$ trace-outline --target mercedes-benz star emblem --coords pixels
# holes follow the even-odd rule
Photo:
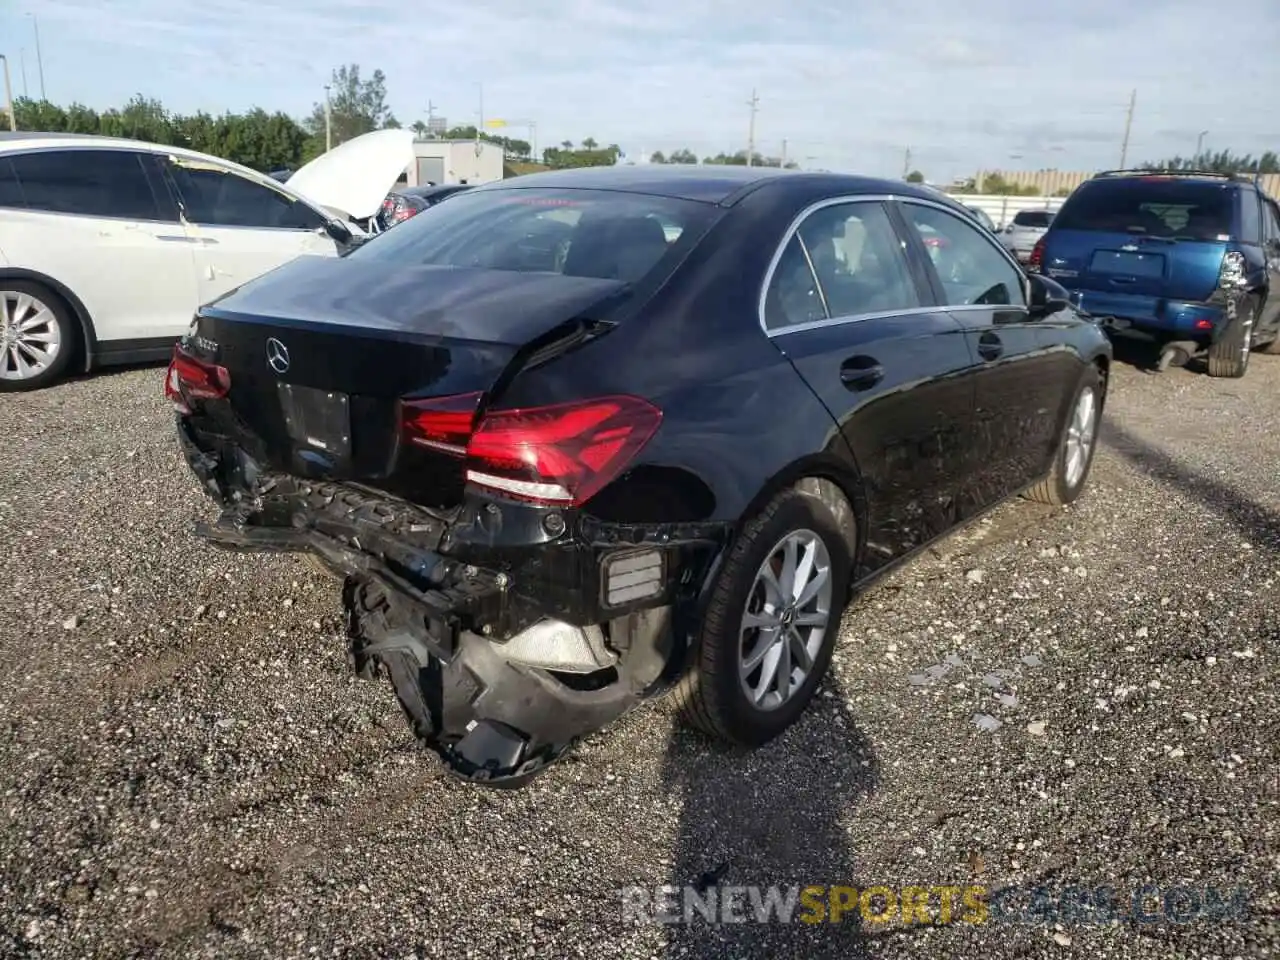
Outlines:
[[[273,337],[266,340],[266,352],[268,365],[276,372],[283,375],[289,368],[290,362],[288,350],[280,340]]]

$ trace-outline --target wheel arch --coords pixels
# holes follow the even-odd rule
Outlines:
[[[707,572],[698,599],[698,611],[704,610],[719,571],[746,523],[761,512],[768,503],[782,491],[792,489],[819,500],[830,509],[845,538],[849,550],[852,569],[858,569],[864,550],[867,519],[867,502],[861,475],[855,465],[829,452],[810,455],[796,460],[769,478],[751,500],[734,525],[732,533]]]
[[[92,367],[97,354],[97,340],[91,316],[81,299],[64,284],[41,272],[24,268],[0,267],[0,280],[20,280],[41,285],[60,298],[76,319],[80,328],[80,336],[76,345],[79,352],[78,365],[72,364],[80,372],[88,372]]]

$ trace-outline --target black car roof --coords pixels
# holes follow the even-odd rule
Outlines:
[[[834,194],[888,194],[955,203],[938,191],[901,181],[845,174],[817,173],[768,167],[721,165],[644,164],[577,168],[530,174],[476,186],[479,190],[505,189],[597,189],[639,193],[713,203],[732,203],[739,197],[765,185],[804,188],[822,187]]]

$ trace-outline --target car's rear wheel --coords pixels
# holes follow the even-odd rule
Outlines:
[[[1052,505],[1066,505],[1077,499],[1083,491],[1094,458],[1105,395],[1105,383],[1098,368],[1091,365],[1077,387],[1050,474],[1024,494],[1028,499]]]
[[[1249,362],[1252,333],[1257,307],[1255,301],[1247,300],[1241,305],[1236,317],[1209,346],[1207,363],[1209,376],[1217,378],[1239,378],[1245,375]]]
[[[17,391],[33,390],[46,386],[60,378],[70,362],[76,334],[74,319],[61,299],[40,284],[15,280],[0,280],[0,390]]]
[[[795,722],[811,700],[830,663],[848,593],[853,558],[835,517],[821,499],[790,489],[779,494],[745,527],[719,572],[712,590],[692,666],[678,686],[675,695],[686,720],[714,738],[754,747],[773,739]]]

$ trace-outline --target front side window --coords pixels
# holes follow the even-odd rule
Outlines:
[[[185,218],[189,222],[206,226],[222,226],[270,229],[312,230],[325,226],[318,214],[305,205],[284,194],[232,172],[199,167],[188,167],[179,163],[171,165],[171,173],[178,188]]]
[[[1022,274],[977,227],[957,215],[935,208],[904,202],[902,208],[907,220],[918,232],[942,285],[948,306],[974,305],[1025,306]]]
[[[465,267],[522,272],[549,272],[571,276],[618,280],[631,284],[649,281],[670,269],[721,213],[715,205],[661,196],[594,190],[509,188],[458,192],[425,216],[418,216],[358,247],[350,257],[411,264]]]
[[[150,221],[161,219],[158,204],[143,165],[143,154],[130,150],[43,150],[14,154],[9,158],[18,189],[8,188],[0,191],[11,199],[19,194],[26,209],[66,214]]]

